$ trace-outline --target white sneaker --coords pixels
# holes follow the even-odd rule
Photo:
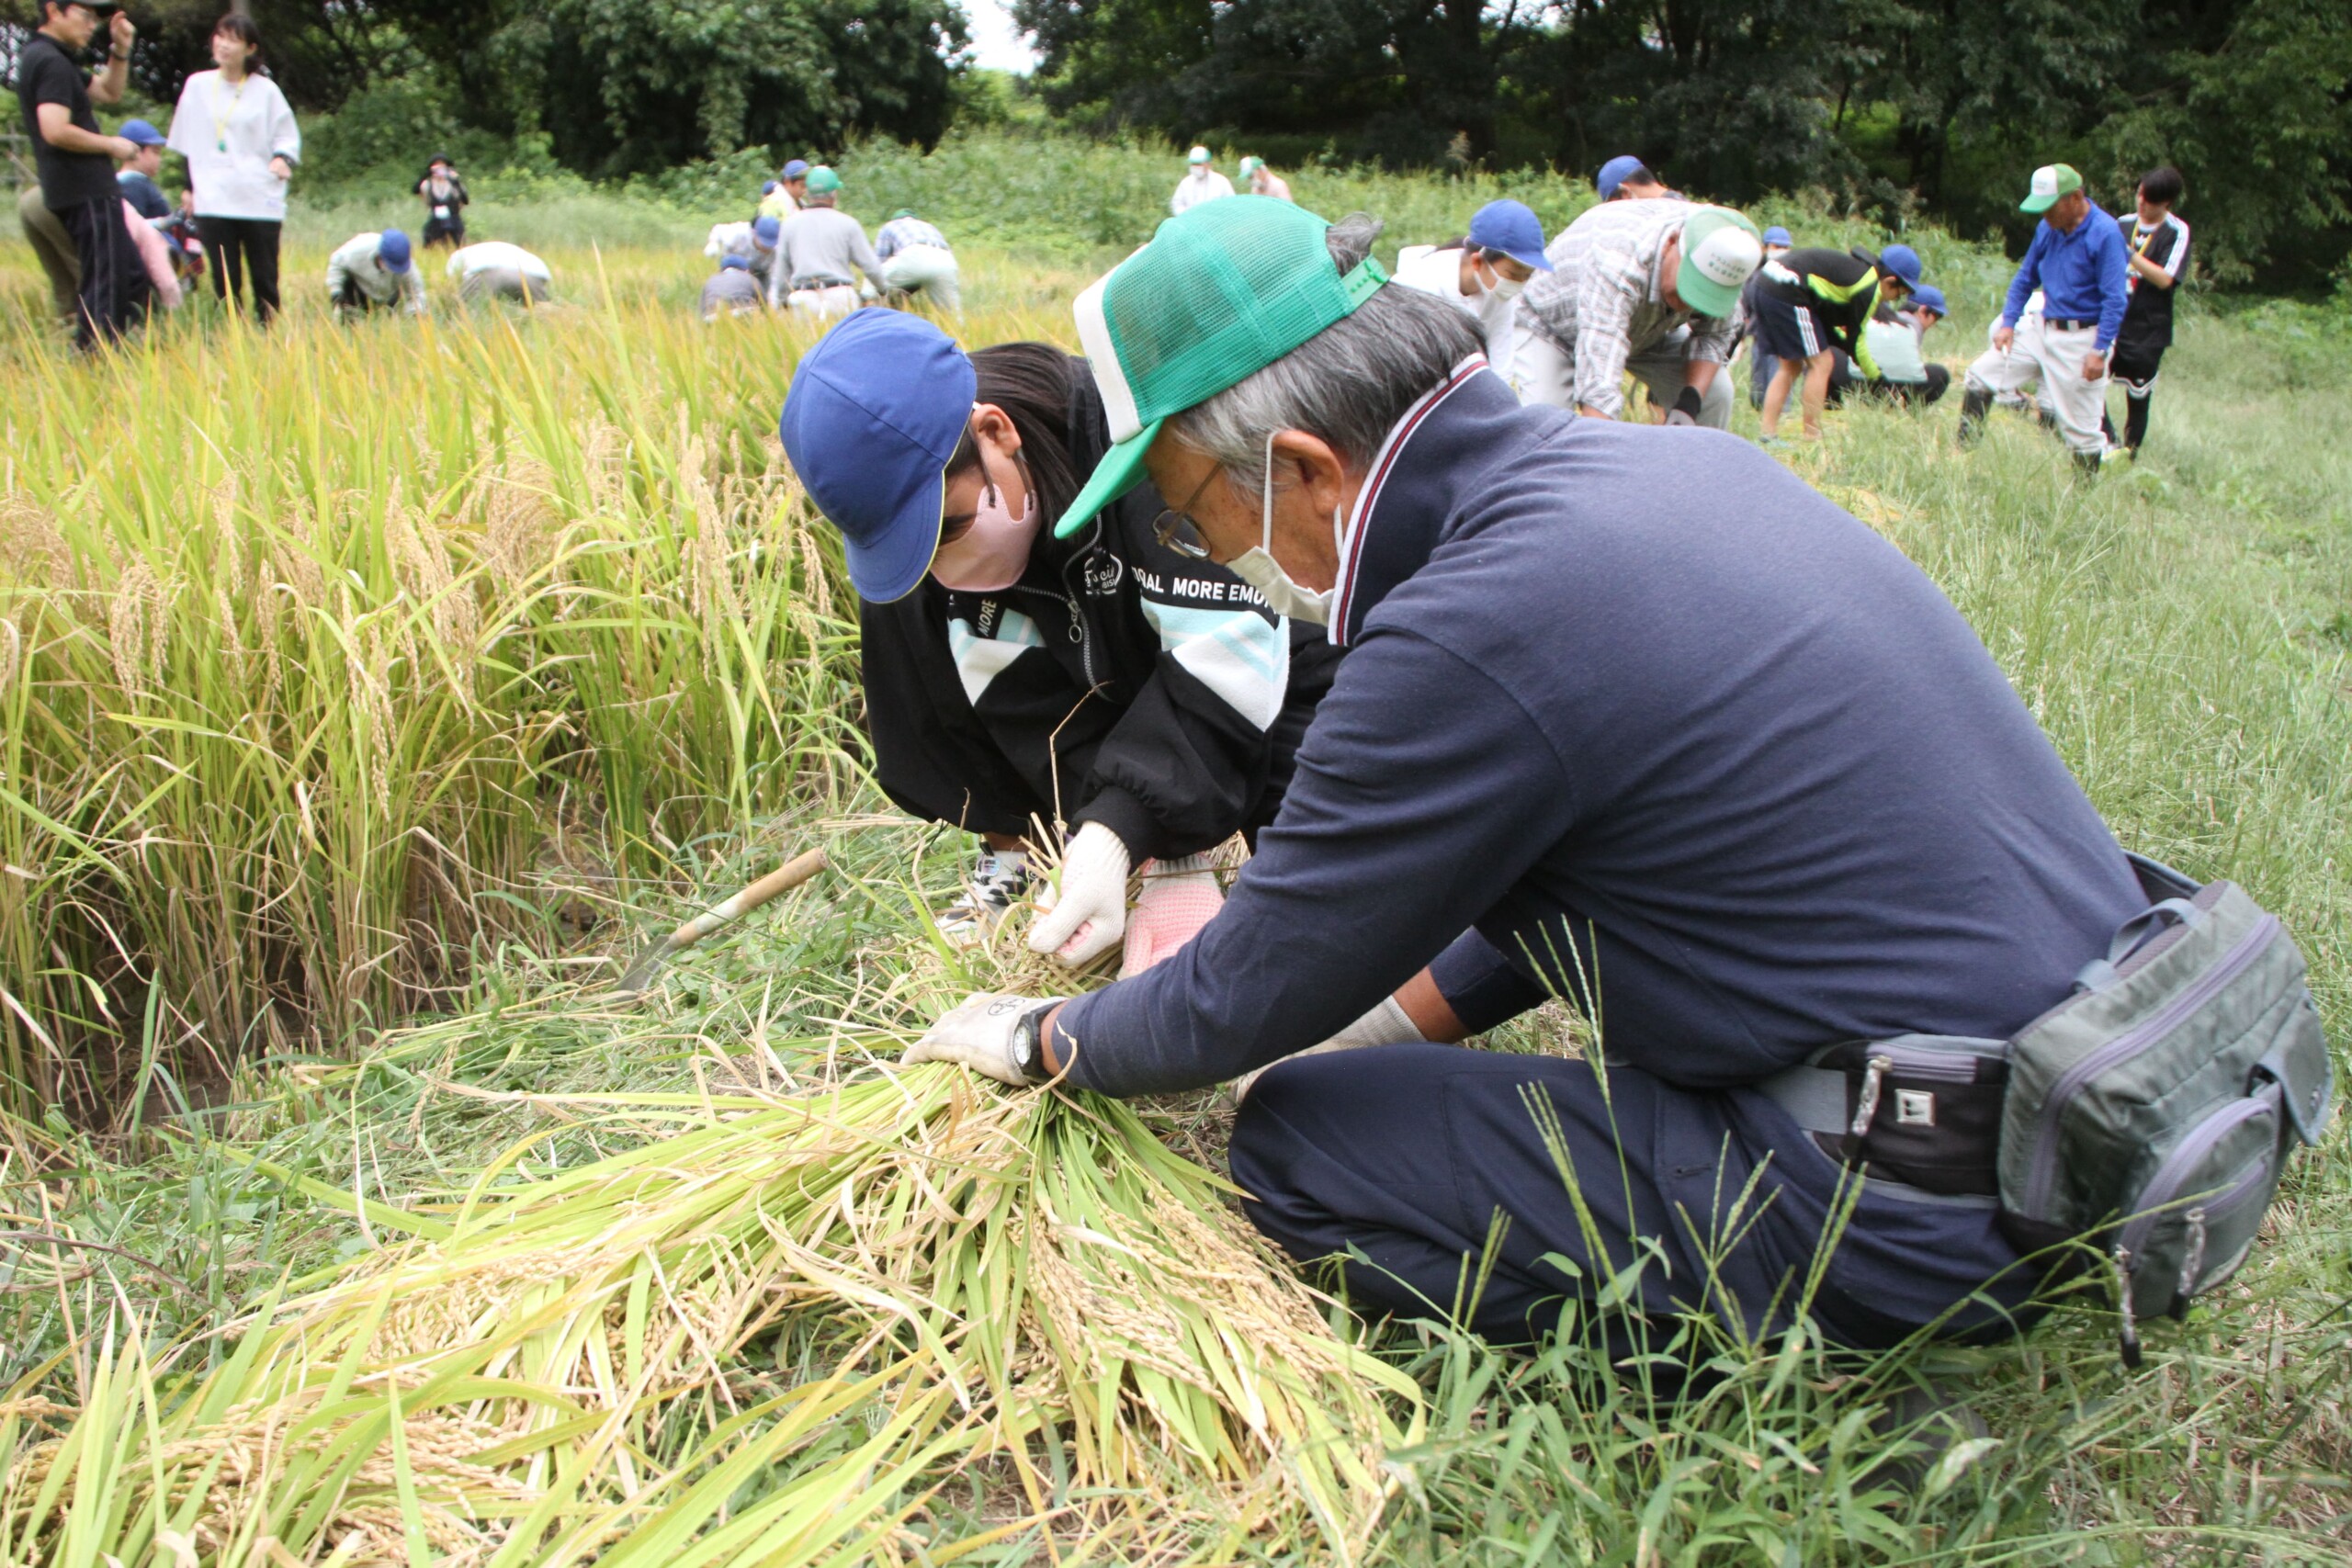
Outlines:
[[[973,945],[987,940],[1025,892],[1032,882],[1025,852],[984,850],[978,858],[964,895],[937,916],[936,924],[941,934],[958,946]]]

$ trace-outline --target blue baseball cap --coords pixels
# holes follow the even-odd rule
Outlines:
[[[1498,252],[1542,273],[1555,270],[1544,253],[1544,239],[1539,220],[1530,208],[1519,201],[1506,198],[1488,203],[1473,215],[1466,236],[1471,246]]]
[[[1911,302],[1914,307],[1928,310],[1939,316],[1946,316],[1950,313],[1944,294],[1934,285],[1920,284],[1914,288]]]
[[[729,253],[721,256],[719,265],[722,270],[730,269],[750,270],[750,259],[738,253]]]
[[[1630,155],[1621,155],[1610,160],[1602,165],[1596,179],[1597,190],[1603,200],[1611,199],[1626,179],[1635,175],[1647,172],[1640,157]]]
[[[936,554],[943,523],[945,470],[969,424],[978,383],[970,360],[941,329],[922,317],[894,310],[854,311],[799,360],[782,411],[778,433],[798,479],[820,513],[843,535],[847,567],[858,593],[870,602],[889,604],[917,588]]]
[[[387,271],[396,274],[406,274],[412,265],[412,246],[408,236],[400,229],[384,230],[379,235],[377,252],[379,260]]]
[[[780,231],[780,220],[773,215],[762,215],[755,220],[752,228],[755,240],[762,247],[772,249],[775,246]]]
[[[805,176],[811,166],[806,160],[796,158],[787,162],[782,172],[782,179],[788,182]]]
[[[1915,290],[1919,284],[1923,271],[1921,261],[1916,251],[1905,244],[1897,243],[1885,246],[1880,253],[1879,261],[1883,269]]]
[[[142,147],[166,145],[166,138],[144,118],[133,118],[123,122],[116,134]]]
[[[1760,241],[1767,245],[1778,245],[1793,248],[1793,242],[1790,231],[1782,226],[1775,225],[1765,229]]]

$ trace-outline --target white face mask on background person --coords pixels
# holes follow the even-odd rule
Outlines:
[[[1272,555],[1270,547],[1273,501],[1272,446],[1276,432],[1267,438],[1261,543],[1225,565],[1237,576],[1258,590],[1276,615],[1328,627],[1336,588],[1315,592],[1298,584]],[[1338,558],[1344,560],[1343,505],[1335,505],[1332,516],[1333,537]]]
[[[1505,276],[1482,262],[1479,266],[1478,275],[1487,291],[1498,299],[1509,301],[1520,296],[1526,286],[1524,282]]]
[[[970,526],[956,539],[938,547],[930,574],[945,587],[957,592],[995,592],[1012,587],[1025,570],[1040,525],[1035,488],[1024,484],[1024,511],[1015,518],[1005,504],[1002,488],[987,478],[985,453],[982,457],[984,484]]]

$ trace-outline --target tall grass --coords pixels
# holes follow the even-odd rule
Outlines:
[[[787,332],[707,333],[641,296],[599,309],[335,331],[309,299],[268,338],[243,329],[165,331],[94,367],[67,362],[47,344],[48,325],[18,313],[0,346],[19,396],[6,413],[0,529],[0,1068],[12,1106],[107,1105],[137,1070],[211,1077],[237,1052],[348,1032],[429,1002],[515,914],[514,897],[560,825],[583,825],[581,876],[604,890],[688,863],[700,836],[753,813],[846,790],[840,735],[856,711],[844,661],[851,630],[828,540],[768,457],[773,418],[799,344]],[[568,267],[579,295],[601,293],[594,257]]]

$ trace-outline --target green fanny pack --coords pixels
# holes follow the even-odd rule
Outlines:
[[[2069,996],[2007,1041],[1918,1035],[1836,1045],[1761,1085],[1829,1153],[1879,1185],[1930,1201],[1996,1208],[2004,1235],[2029,1256],[2084,1240],[2098,1246],[2115,1270],[2126,1363],[2139,1363],[2138,1319],[2162,1314],[2182,1316],[2190,1300],[2229,1280],[2248,1256],[2295,1143],[2315,1144],[2332,1110],[2333,1067],[2300,951],[2278,921],[2233,883],[2199,886],[2157,862],[2131,857],[2151,906],[2118,931],[2107,956],[2085,967]]]
[[[2126,1362],[2138,1364],[2137,1318],[2185,1313],[2188,1301],[2230,1279],[2249,1254],[2294,1143],[2316,1144],[2332,1109],[2333,1067],[2301,953],[2278,920],[2233,884],[2218,881],[2200,887],[2168,867],[2132,856],[2152,907],[2119,930],[2108,956],[2085,968],[2073,994],[2012,1039],[1997,1156],[2002,1222],[2011,1242],[2026,1251],[2094,1236],[2115,1264]]]

